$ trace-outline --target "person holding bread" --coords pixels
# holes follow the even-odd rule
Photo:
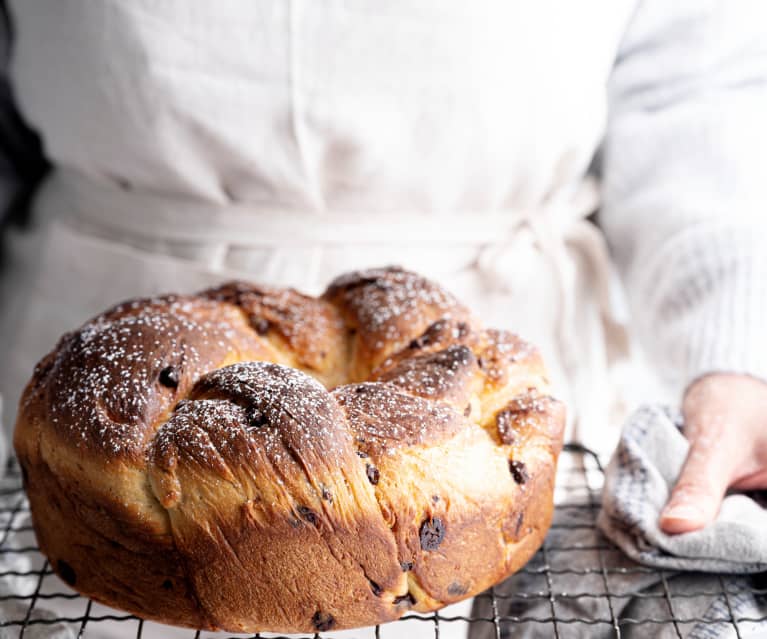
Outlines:
[[[763,247],[767,221],[767,10],[760,1],[743,3],[643,0],[579,3],[394,2],[231,1],[190,5],[180,0],[151,3],[15,0],[7,6],[13,35],[8,75],[22,121],[38,134],[51,168],[37,186],[22,223],[8,223],[4,233],[2,283],[2,414],[6,445],[23,384],[59,335],[123,298],[173,291],[188,292],[235,278],[316,293],[335,275],[353,269],[397,263],[435,279],[477,312],[486,325],[506,328],[539,345],[569,414],[569,436],[608,454],[628,408],[643,401],[681,402],[690,452],[660,523],[669,534],[692,531],[711,523],[728,488],[767,488],[767,255]],[[12,146],[8,166],[18,167],[19,148]]]

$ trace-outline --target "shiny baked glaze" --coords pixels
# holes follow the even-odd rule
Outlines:
[[[509,332],[486,330],[448,292],[415,274],[392,268],[351,273],[335,280],[320,298],[236,282],[189,297],[171,296],[137,300],[114,307],[68,335],[41,361],[23,395],[15,436],[40,546],[58,574],[83,594],[147,618],[192,627],[238,631],[312,632],[374,624],[398,618],[409,610],[428,611],[475,594],[517,570],[540,545],[551,519],[553,481],[564,421],[563,405],[550,397],[544,367],[536,350]]]

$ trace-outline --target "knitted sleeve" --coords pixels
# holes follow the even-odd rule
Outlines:
[[[627,30],[609,84],[610,115],[603,151],[603,207],[600,220],[625,283],[635,328],[648,355],[664,379],[680,390],[707,372],[742,372],[767,380],[767,3],[760,1],[647,0],[639,6]]]

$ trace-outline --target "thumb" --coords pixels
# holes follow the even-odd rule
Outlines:
[[[700,529],[715,519],[728,486],[731,473],[732,456],[727,454],[725,446],[717,445],[705,436],[692,442],[688,455],[667,504],[661,514],[659,523],[662,530],[667,533],[674,534],[688,532]]]

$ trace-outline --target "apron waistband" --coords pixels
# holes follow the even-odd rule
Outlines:
[[[173,242],[219,242],[242,246],[277,246],[311,244],[333,245],[394,243],[399,244],[488,244],[497,242],[507,233],[537,214],[534,210],[511,209],[493,213],[465,211],[433,215],[409,212],[370,212],[366,211],[320,212],[283,208],[272,203],[244,202],[213,203],[184,197],[132,190],[106,181],[93,179],[73,170],[59,169],[51,178],[51,186],[66,203],[65,207],[72,222],[78,227],[83,225],[102,233],[167,240]]]

